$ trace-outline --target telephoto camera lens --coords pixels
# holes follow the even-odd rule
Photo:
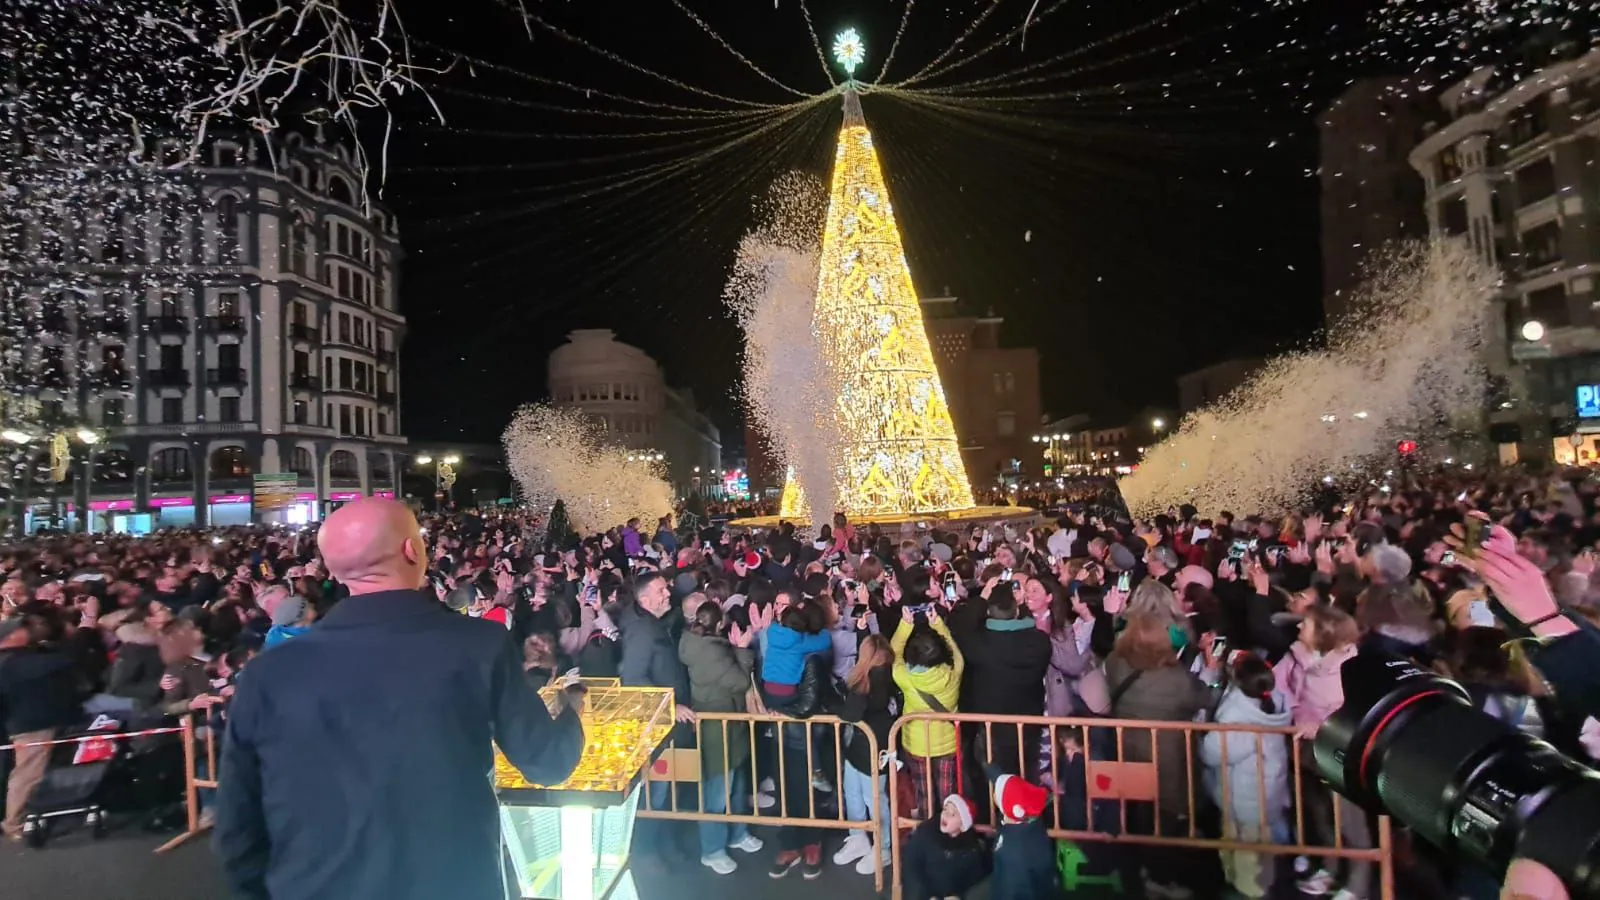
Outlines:
[[[1389,814],[1457,860],[1475,860],[1499,876],[1514,858],[1528,858],[1547,865],[1567,886],[1574,900],[1600,900],[1600,776],[1542,741],[1526,735],[1476,708],[1462,686],[1396,656],[1362,653],[1345,662],[1341,674],[1345,703],[1315,735],[1314,756],[1321,775],[1340,793],[1372,813]]]

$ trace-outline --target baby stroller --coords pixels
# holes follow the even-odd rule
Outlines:
[[[71,741],[51,747],[47,772],[29,800],[25,813],[23,831],[25,843],[38,849],[47,844],[55,819],[80,816],[94,839],[103,838],[108,831],[106,793],[115,782],[118,772],[126,769],[131,753],[127,740],[119,738],[126,728],[123,722],[106,715],[98,715],[85,727],[66,731],[59,738]]]

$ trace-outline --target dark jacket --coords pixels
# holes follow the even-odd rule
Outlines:
[[[1600,717],[1600,629],[1578,616],[1568,614],[1569,618],[1578,626],[1578,630],[1551,641],[1534,644],[1529,657],[1543,676],[1554,688],[1560,707],[1573,721],[1581,722],[1587,717]]]
[[[1120,655],[1112,654],[1105,666],[1109,690],[1117,698],[1113,704],[1111,717],[1117,719],[1174,722],[1190,722],[1200,710],[1208,708],[1212,701],[1211,692],[1184,667],[1173,665],[1144,671],[1131,681],[1136,671]],[[1127,728],[1123,736],[1122,759],[1127,762],[1156,762],[1161,810],[1175,814],[1187,814],[1191,773],[1190,760],[1198,760],[1198,753],[1189,753],[1185,732],[1178,730],[1155,730]]]
[[[667,623],[634,605],[629,605],[614,616],[620,639],[621,650],[618,671],[623,686],[646,686],[675,688],[677,703],[687,705],[691,694],[687,671],[679,658],[678,651]]]
[[[991,870],[990,852],[982,836],[972,830],[954,838],[941,833],[937,816],[916,826],[907,840],[902,854],[903,882],[903,896],[909,900],[926,900],[930,898],[961,897],[988,876]]]
[[[889,749],[889,732],[895,720],[899,706],[896,695],[891,666],[885,665],[869,670],[867,690],[863,692],[850,691],[845,697],[838,715],[842,720],[860,723],[857,727],[870,730],[876,740],[878,752]],[[873,774],[880,772],[879,760],[872,752],[872,746],[863,736],[854,736],[844,750],[846,761],[860,773]]]
[[[1046,828],[1052,812],[1047,808],[1042,816],[1026,822],[998,825],[994,850],[994,869],[990,893],[991,900],[1051,900],[1065,897],[1063,883],[1056,866],[1055,845]]]
[[[23,647],[0,653],[0,706],[6,732],[12,735],[70,726],[82,718],[79,694],[79,674],[70,653],[57,649]]]
[[[965,689],[961,701],[962,712],[1014,715],[1042,715],[1045,708],[1044,676],[1051,662],[1052,648],[1049,636],[1028,619],[1008,620],[989,619],[978,629],[965,632],[953,631],[965,659]]]
[[[136,708],[142,710],[152,708],[162,699],[160,683],[165,668],[155,638],[143,624],[127,624],[118,628],[116,634],[120,641],[108,680],[107,693],[134,700]]]
[[[450,613],[430,592],[400,590],[353,596],[343,601],[308,633],[259,655],[249,666],[230,708],[218,795],[215,843],[235,897],[328,900],[371,897],[494,900],[504,897],[496,800],[489,780],[495,744],[533,783],[557,783],[572,772],[584,742],[576,712],[566,711],[553,720],[522,669],[522,654],[502,626]]]

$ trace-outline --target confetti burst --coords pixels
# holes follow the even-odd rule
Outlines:
[[[1481,415],[1485,384],[1480,345],[1498,276],[1463,243],[1406,246],[1378,265],[1357,302],[1358,313],[1335,326],[1326,350],[1281,356],[1231,396],[1186,418],[1175,435],[1152,449],[1136,472],[1121,482],[1122,493],[1135,514],[1152,514],[1174,503],[1189,502],[1212,514],[1225,509],[1272,513],[1292,508],[1327,475],[1340,476],[1392,452],[1397,439],[1443,438],[1452,426],[1467,425]]]
[[[581,410],[536,404],[523,407],[515,414],[503,437],[509,468],[533,508],[548,509],[561,499],[574,528],[581,533],[595,533],[636,517],[648,522],[672,511],[672,492],[658,463],[630,458],[629,450],[610,441],[603,427]]]

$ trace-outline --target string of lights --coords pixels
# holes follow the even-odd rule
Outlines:
[[[929,72],[923,80],[930,80],[943,77],[985,56],[994,50],[1008,43],[1013,39],[1024,33],[1029,24],[1042,21],[1065,4],[1068,0],[1056,0],[1041,12],[1031,14],[1029,19],[985,45],[977,51],[952,62],[947,66]]]
[[[904,10],[887,54],[877,76],[873,79],[874,83],[882,82],[887,75],[907,26],[912,10],[915,5],[915,0],[906,0]]]
[[[758,66],[746,57],[706,23],[703,19],[678,0],[671,0],[672,4],[729,53],[762,78],[789,93],[802,97],[809,97],[813,95],[798,90],[780,81]],[[809,26],[809,14],[807,20]]]
[[[610,115],[618,117],[668,119],[735,118],[761,114],[765,109],[720,109],[690,106],[643,99],[536,74],[507,65],[473,56],[414,37],[413,45],[434,51],[448,60],[459,64],[458,72],[463,72],[469,77],[476,79],[480,69],[541,86],[556,87],[583,96],[585,100],[607,100],[645,108],[666,110],[683,116],[657,115],[601,110],[591,107],[562,107],[552,103],[552,111],[562,111],[577,114]],[[439,82],[434,82],[433,89],[439,89]]]
[[[896,83],[895,87],[904,88],[926,79],[933,70],[961,46],[987,19],[1000,5],[1001,0],[992,0],[966,29],[960,33],[950,45],[930,62],[908,78]]]
[[[818,98],[810,103],[799,104],[770,122],[750,125],[743,133],[730,136],[694,153],[647,165],[583,179],[563,179],[558,183],[507,189],[501,186],[493,190],[495,196],[504,199],[521,198],[532,194],[557,193],[561,194],[543,201],[491,212],[475,209],[459,216],[438,216],[431,227],[447,230],[465,223],[475,226],[495,225],[637,186],[648,188],[654,184],[664,184],[668,176],[683,173],[728,154],[754,141],[772,137],[781,129],[816,109],[825,98]],[[585,188],[573,192],[574,187]]]
[[[1232,21],[1186,34],[1168,42],[1141,48],[1058,72],[1042,71],[1053,65],[1086,55],[1154,28],[1169,27],[1175,19],[1211,0],[1191,0],[1146,21],[1098,38],[1049,57],[1041,59],[1009,71],[956,84],[923,89],[943,93],[971,93],[981,90],[993,90],[997,85],[1009,89],[1026,85],[1067,78],[1090,71],[1095,71],[1165,52],[1212,36],[1218,31],[1234,27]],[[1246,15],[1252,17],[1265,14],[1259,10]]]
[[[632,61],[619,54],[601,47],[518,7],[524,20],[565,41],[571,43],[627,69],[685,91],[734,105],[755,108],[769,108],[777,105],[733,97],[708,90],[661,73]],[[503,5],[511,6],[510,0],[496,0]]]
[[[713,133],[760,122],[785,113],[810,101],[800,101],[794,104],[757,111],[745,116],[709,119],[698,117],[674,117],[665,120],[681,122],[685,121],[701,123],[681,127],[639,131],[528,132],[486,131],[472,128],[424,123],[413,127],[423,130],[443,131],[466,136],[477,134],[493,134],[503,137],[523,137],[531,139],[568,140],[629,139]],[[435,89],[437,93],[522,109],[547,110],[548,105],[540,102],[441,86]]]
[[[820,40],[814,27],[808,5],[806,0],[799,0],[799,4],[807,29],[820,64],[831,86],[836,86],[837,82],[824,54]]]

